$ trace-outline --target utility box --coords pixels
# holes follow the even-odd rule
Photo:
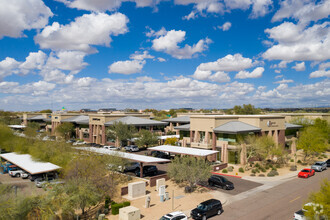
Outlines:
[[[160,186],[165,185],[165,178],[160,178],[162,179],[157,179],[156,182],[156,190],[158,191]]]
[[[147,195],[146,194],[146,183],[144,181],[140,181],[140,182],[129,183],[128,186],[128,197],[134,199],[132,198],[137,198],[143,196]]]
[[[127,206],[129,207],[120,208],[119,211],[119,220],[140,220],[140,210],[138,208],[131,206]]]

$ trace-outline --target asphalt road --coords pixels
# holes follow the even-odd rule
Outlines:
[[[206,182],[206,185],[203,185],[206,187],[213,190],[217,190],[224,193],[232,195],[236,195],[254,188],[262,185],[262,184],[255,182],[239,178],[235,177],[228,176],[224,176],[225,178],[233,183],[235,188],[232,190],[225,190],[215,186],[209,186]]]
[[[259,192],[247,198],[232,203],[224,207],[224,212],[219,216],[212,217],[211,219],[222,219],[259,220],[263,219],[286,220],[293,219],[294,212],[302,208],[303,204],[307,203],[308,196],[310,192],[317,191],[320,189],[320,184],[324,178],[330,179],[330,170],[328,170],[318,173],[314,176],[308,179],[295,178],[284,183],[264,191]]]

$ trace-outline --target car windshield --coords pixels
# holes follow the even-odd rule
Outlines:
[[[199,204],[197,207],[197,209],[204,211],[208,210],[207,209],[207,206],[204,204]]]
[[[170,220],[170,218],[164,216],[159,219],[161,220]]]
[[[317,165],[321,166],[323,164],[321,163],[316,163],[313,165]]]
[[[222,177],[219,178],[223,181],[222,182],[226,183],[224,182],[228,182],[228,180],[226,178]]]
[[[300,172],[309,172],[309,170],[303,170]]]

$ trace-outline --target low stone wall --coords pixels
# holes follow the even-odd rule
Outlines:
[[[150,177],[149,182],[151,187],[156,186],[156,180],[158,179],[165,178],[165,180],[167,180],[170,178],[166,175],[168,174],[160,174],[162,175],[158,175],[156,176]]]
[[[218,171],[223,169],[227,167],[229,165],[227,163],[223,163],[221,164],[213,165],[213,171]]]

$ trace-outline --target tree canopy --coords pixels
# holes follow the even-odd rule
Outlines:
[[[261,110],[254,107],[254,105],[248,104],[243,104],[243,107],[239,106],[238,105],[234,106],[233,110],[236,115],[251,115],[260,114],[261,112]]]
[[[66,140],[70,139],[72,135],[72,134],[74,131],[74,125],[71,123],[66,122],[61,124],[56,128],[56,132],[58,132],[61,136],[62,137]]]
[[[158,136],[150,131],[146,130],[141,130],[137,135],[137,140],[135,141],[138,146],[141,147],[145,146],[147,147],[151,145],[157,144],[158,142]]]
[[[306,211],[305,216],[310,218],[311,219],[323,219],[320,217],[329,217],[330,215],[330,181],[326,179],[325,178],[323,182],[321,185],[320,191],[312,193],[309,195],[310,204],[303,207]]]
[[[201,158],[197,158],[189,156],[185,156],[183,157],[175,157],[175,159],[170,163],[168,167],[167,172],[170,178],[179,183],[187,183],[190,187],[194,187],[198,183],[203,181],[207,181],[207,180],[211,175],[211,167],[209,162]]]
[[[125,142],[130,139],[134,137],[132,136],[136,133],[136,129],[134,126],[125,124],[126,123],[119,122],[115,122],[114,124],[110,126],[107,130],[107,137],[114,139],[116,139],[120,142],[120,146],[123,146],[123,142]]]

